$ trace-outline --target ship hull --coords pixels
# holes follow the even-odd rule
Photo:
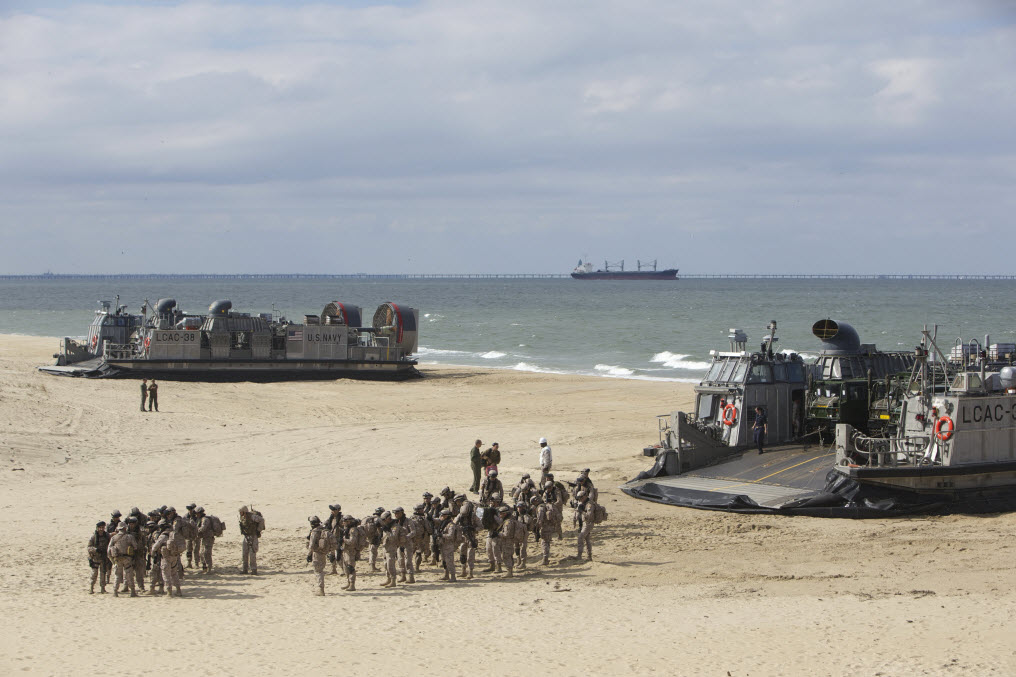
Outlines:
[[[571,273],[571,278],[582,280],[677,280],[678,269],[669,269],[661,271],[600,271],[585,273]]]
[[[383,380],[402,380],[422,376],[416,368],[417,361],[306,360],[264,361],[206,360],[118,360],[108,361],[98,358],[70,365],[38,367],[40,371],[55,375],[90,378],[157,377],[168,380],[217,381],[333,380],[340,378]]]
[[[345,377],[398,380],[419,376],[415,361],[351,360],[289,360],[240,361],[236,360],[113,360],[105,362],[120,376],[156,376],[173,379],[263,379],[298,380],[311,379],[332,379]]]

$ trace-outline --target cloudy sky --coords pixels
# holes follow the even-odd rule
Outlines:
[[[71,2],[2,0],[0,12],[0,272],[569,272],[578,259],[655,259],[686,272],[865,272],[1012,273],[1016,267],[1016,6],[1007,0],[920,1],[652,0],[282,3]]]

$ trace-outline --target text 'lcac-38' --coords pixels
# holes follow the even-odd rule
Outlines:
[[[70,338],[62,338],[56,366],[39,367],[42,371],[62,375],[94,377],[133,375],[204,379],[299,379],[351,377],[398,379],[419,375],[413,355],[418,347],[418,310],[387,301],[378,307],[369,326],[362,326],[360,307],[335,301],[327,304],[319,315],[305,315],[302,322],[293,322],[272,313],[255,314],[234,312],[230,300],[219,300],[210,304],[207,314],[189,314],[177,308],[175,299],[160,299],[150,314],[147,301],[140,315],[128,314],[117,298],[116,303],[101,302],[84,343]]]

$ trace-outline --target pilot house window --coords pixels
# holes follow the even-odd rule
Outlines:
[[[756,364],[752,366],[748,381],[750,383],[773,383],[773,375],[771,366],[764,364]]]
[[[251,332],[231,332],[231,350],[243,350],[251,348]]]

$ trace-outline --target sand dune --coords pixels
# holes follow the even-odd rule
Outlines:
[[[844,675],[1015,674],[1016,657],[1009,624],[1016,614],[1012,568],[1016,515],[859,521],[729,515],[660,506],[627,498],[616,487],[649,465],[639,450],[657,438],[654,416],[691,403],[690,385],[424,365],[425,378],[408,383],[338,382],[250,384],[161,383],[159,415],[138,412],[137,381],[64,379],[35,372],[56,349],[56,340],[4,335],[0,339],[0,525],[1,673],[199,674],[416,673],[426,669],[454,675],[550,668],[554,674]],[[537,438],[550,437],[560,478],[589,466],[611,518],[594,532],[594,563],[574,563],[572,531],[554,547],[551,567],[540,567],[532,555],[529,570],[511,581],[486,575],[453,585],[441,583],[439,570],[428,566],[413,585],[381,590],[382,578],[361,562],[357,593],[342,593],[338,576],[327,577],[328,596],[314,598],[312,576],[303,556],[308,515],[324,516],[331,501],[361,518],[377,506],[412,508],[424,490],[469,487],[468,448],[476,437],[501,443],[505,484],[537,468]],[[228,530],[215,546],[218,574],[186,576],[183,599],[89,596],[85,545],[95,523],[115,508],[181,506],[193,500],[224,519]],[[252,502],[267,518],[258,578],[240,576],[236,509]],[[120,652],[126,633],[136,645]]]

